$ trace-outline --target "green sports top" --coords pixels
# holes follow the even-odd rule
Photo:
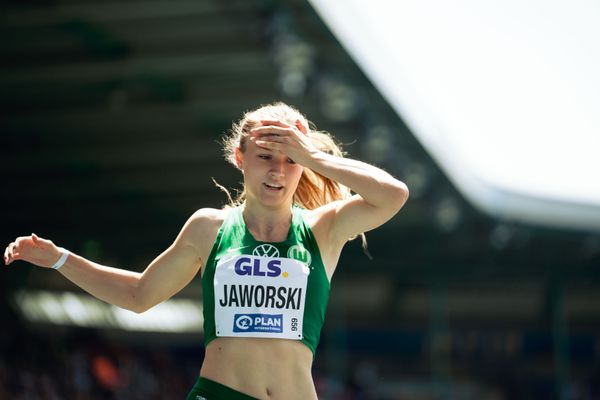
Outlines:
[[[292,221],[286,241],[280,242],[258,242],[247,228],[242,215],[243,206],[229,209],[211,250],[202,277],[205,346],[217,337],[251,337],[299,340],[310,348],[314,356],[324,321],[330,288],[325,269],[314,235],[304,217],[307,210],[294,206],[292,210]]]

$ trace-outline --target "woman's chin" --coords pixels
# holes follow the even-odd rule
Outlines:
[[[262,193],[260,197],[260,201],[266,206],[271,206],[275,207],[276,206],[280,206],[285,204],[290,201],[289,200],[284,194],[285,193]]]

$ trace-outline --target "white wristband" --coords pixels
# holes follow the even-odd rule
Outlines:
[[[67,259],[69,254],[70,254],[68,250],[64,249],[61,248],[62,254],[58,261],[50,268],[57,270],[64,264]]]

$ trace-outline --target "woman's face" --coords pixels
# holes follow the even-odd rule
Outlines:
[[[277,206],[291,204],[299,181],[303,171],[303,167],[295,163],[282,153],[259,147],[252,141],[247,139],[245,152],[241,152],[239,148],[236,151],[236,156],[239,166],[243,173],[247,197],[256,199],[266,206]]]

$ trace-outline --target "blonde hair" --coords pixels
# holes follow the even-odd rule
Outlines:
[[[293,126],[298,120],[306,130],[307,136],[318,150],[340,157],[345,154],[330,134],[324,131],[318,131],[315,126],[297,109],[282,102],[277,102],[261,106],[255,110],[247,111],[239,121],[234,123],[222,142],[225,159],[239,170],[236,160],[236,148],[240,149],[242,153],[245,152],[247,141],[250,135],[250,130],[259,125],[261,120],[274,120],[287,123]],[[347,199],[352,195],[349,188],[305,167],[294,195],[293,202],[303,208],[311,210],[337,200]],[[234,207],[243,204],[246,195],[244,190],[238,193],[234,201],[230,195],[228,190],[215,182],[217,186],[227,194],[230,206]],[[369,257],[364,233],[360,233],[363,240],[363,248]]]

